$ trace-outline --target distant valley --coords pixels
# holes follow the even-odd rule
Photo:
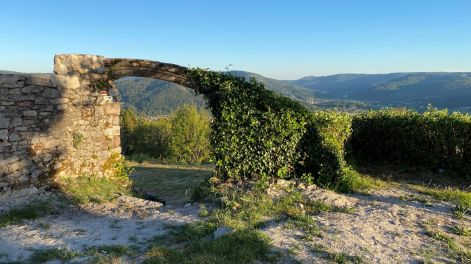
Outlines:
[[[283,81],[269,78],[253,73],[242,71],[232,71],[231,74],[249,79],[253,78],[264,84],[266,88],[280,94],[291,98],[300,102],[310,109],[334,109],[346,111],[353,111],[369,109],[376,109],[386,107],[406,107],[422,111],[430,104],[439,108],[447,108],[451,111],[471,112],[471,73],[402,73],[380,74],[343,74],[315,77],[307,77],[291,81]],[[142,78],[124,78],[116,82],[121,94],[125,106],[132,106],[140,112],[147,115],[154,115],[167,114],[176,107],[182,104],[195,104],[200,107],[204,107],[204,99],[200,96],[195,96],[192,90],[175,84],[162,81]]]

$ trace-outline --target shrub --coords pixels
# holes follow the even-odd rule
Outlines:
[[[345,174],[344,169],[346,165],[345,158],[345,151],[344,147],[345,143],[351,134],[351,117],[346,113],[331,111],[320,111],[311,113],[307,117],[307,130],[300,145],[301,151],[304,155],[304,161],[301,173],[307,175],[307,177],[313,177],[314,181],[325,186],[338,183]]]
[[[188,163],[199,163],[208,161],[211,153],[211,148],[209,142],[210,121],[211,121],[209,114],[203,110],[199,110],[194,106],[184,105],[173,112],[169,118],[163,117],[156,120],[150,120],[143,117],[138,117],[134,111],[129,109],[124,110],[121,118],[122,132],[123,152],[128,156],[141,157],[146,156],[150,158]]]
[[[352,125],[353,133],[350,142],[353,158],[362,161],[380,161],[397,162],[407,165],[417,165],[427,167],[435,170],[446,169],[457,172],[469,179],[471,175],[471,116],[467,114],[456,113],[448,114],[447,110],[437,110],[429,107],[428,111],[421,114],[411,110],[399,109],[388,109],[377,111],[371,111],[354,116]]]
[[[210,129],[210,118],[209,114],[203,111],[198,111],[197,106],[184,105],[176,110],[171,116],[170,121],[171,125],[169,142],[170,158],[180,162],[196,163],[200,163],[208,160],[211,152],[210,149],[209,137]]]
[[[123,154],[128,154],[133,152],[135,145],[134,147],[132,143],[134,139],[134,132],[137,127],[138,123],[138,117],[135,111],[132,108],[122,109],[120,117],[121,129],[121,131],[120,136],[121,134],[121,142]]]
[[[310,113],[299,103],[265,89],[263,85],[253,79],[248,82],[243,78],[232,76],[228,74],[207,71],[200,69],[189,70],[188,76],[196,91],[204,95],[213,114],[212,130],[210,138],[213,145],[217,177],[227,180],[256,179],[263,181],[268,181],[274,178],[290,178],[302,176],[307,181],[314,181],[333,186],[342,178],[342,169],[345,165],[344,156],[344,143],[350,134],[350,117],[344,114],[331,112],[322,112]]]
[[[156,120],[147,120],[143,118],[140,118],[135,129],[133,131],[130,137],[129,137],[127,154],[142,154],[144,153],[148,155],[159,159],[163,159],[169,157],[170,152],[169,143],[170,145],[171,125],[170,120],[163,118]]]

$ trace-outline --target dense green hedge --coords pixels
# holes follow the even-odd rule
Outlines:
[[[286,178],[301,177],[308,181],[320,182],[327,185],[339,181],[345,164],[344,157],[344,143],[350,132],[350,120],[347,115],[334,112],[321,112],[311,113],[298,103],[285,97],[276,94],[265,89],[263,85],[253,80],[247,82],[244,78],[236,77],[226,74],[196,69],[189,71],[189,78],[193,83],[195,90],[205,96],[214,118],[212,126],[211,142],[213,146],[217,176],[223,179],[251,179],[268,180],[272,178]]]
[[[346,113],[331,111],[319,111],[310,113],[307,118],[306,132],[300,146],[300,152],[304,154],[303,166],[301,168],[301,173],[308,176],[317,182],[323,185],[329,185],[333,183],[338,183],[340,179],[343,175],[346,164],[345,159],[345,143],[350,136],[351,132],[351,117]]]
[[[358,160],[367,161],[382,161],[395,162],[407,165],[416,165],[428,167],[435,170],[442,169],[454,171],[465,177],[471,178],[471,116],[467,114],[455,113],[450,114],[445,110],[430,109],[422,114],[411,110],[399,109],[389,109],[377,111],[371,111],[354,116],[352,125],[353,131],[350,143],[353,157]]]
[[[229,179],[236,180],[244,179],[267,180],[275,178],[297,178],[349,192],[354,185],[359,183],[357,173],[345,162],[345,150],[347,146],[352,157],[358,160],[399,162],[404,165],[415,165],[460,172],[469,178],[471,173],[471,116],[457,113],[449,114],[445,111],[430,109],[422,114],[410,110],[394,109],[374,111],[353,115],[332,111],[309,112],[300,104],[265,89],[263,85],[253,80],[248,82],[244,79],[227,74],[195,69],[189,71],[189,78],[197,92],[205,96],[214,118],[210,138],[213,147],[217,176],[225,180]]]

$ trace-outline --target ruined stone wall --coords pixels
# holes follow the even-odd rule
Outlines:
[[[112,173],[112,166],[121,151],[120,147],[119,120],[120,106],[116,99],[117,92],[112,81],[108,79],[108,73],[104,65],[105,60],[102,56],[80,55],[60,55],[55,57],[54,74],[32,75],[0,74],[0,192],[26,187],[30,185],[39,185],[56,177],[88,175],[106,176]],[[99,93],[105,89],[114,98],[113,102],[105,95]]]

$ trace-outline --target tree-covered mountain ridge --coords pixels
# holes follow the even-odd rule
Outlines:
[[[267,89],[301,102],[312,109],[334,109],[352,111],[372,108],[391,107],[409,107],[420,111],[426,108],[428,104],[441,108],[447,108],[453,111],[471,112],[471,73],[463,72],[423,72],[376,74],[340,74],[316,77],[312,76],[290,81],[271,79],[258,74],[244,71],[232,71],[228,73],[248,79],[254,78],[258,81],[264,83]],[[195,96],[192,90],[175,84],[156,80],[141,78],[124,78],[116,82],[119,88],[124,104],[136,108],[139,112],[149,115],[167,114],[180,105],[185,104],[195,104],[200,107],[204,107],[204,99],[200,96]]]
[[[452,110],[470,111],[471,107],[471,73],[467,72],[411,72],[407,73],[373,74],[341,74],[326,76],[312,77],[306,77],[290,82],[313,90],[316,97],[320,98],[333,99],[358,100],[380,107],[389,106],[410,107],[419,110],[423,109],[429,104],[441,108],[448,108]]]

